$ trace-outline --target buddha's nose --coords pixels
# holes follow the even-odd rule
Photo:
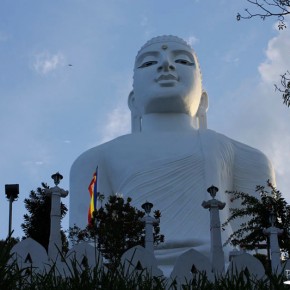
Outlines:
[[[163,71],[162,70],[166,71],[175,70],[175,66],[174,65],[168,56],[163,56],[162,61],[161,59],[161,64],[158,68],[159,71]]]

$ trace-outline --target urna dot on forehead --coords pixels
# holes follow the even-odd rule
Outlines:
[[[160,43],[161,47],[159,47],[163,50],[169,49],[168,48],[168,43],[172,42],[180,44],[185,46],[192,54],[195,60],[197,69],[199,73],[201,81],[202,81],[202,70],[201,72],[199,61],[197,56],[194,50],[190,44],[183,39],[179,37],[172,35],[163,35],[161,36],[153,37],[144,44],[138,52],[135,59],[135,64],[142,51],[151,45]],[[136,69],[136,66],[133,68]]]

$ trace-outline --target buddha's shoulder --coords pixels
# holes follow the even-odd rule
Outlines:
[[[251,146],[241,142],[225,136],[225,135],[218,133],[214,133],[216,134],[216,138],[222,143],[226,144],[230,144],[231,147],[234,153],[235,162],[236,164],[240,163],[244,163],[243,164],[247,162],[252,165],[267,167],[272,167],[272,165],[270,161],[266,155],[260,150]]]
[[[230,149],[233,153],[235,156],[235,160],[238,161],[242,159],[246,159],[264,163],[269,163],[269,160],[267,156],[260,150],[251,146],[241,142],[233,139],[225,135],[212,130],[207,129],[207,130],[200,131],[200,136],[206,141],[203,143],[212,143],[218,145],[221,150],[225,150]]]
[[[192,132],[167,134],[149,133],[138,133],[123,135],[112,140],[87,150],[78,157],[75,162],[82,163],[88,160],[96,161],[100,162],[115,154],[121,153],[125,153],[131,150],[135,150],[143,148],[151,148],[158,145],[160,143],[167,143],[170,145],[171,141],[182,143],[183,142],[190,142],[194,139],[200,139],[202,144],[210,150],[216,146],[222,151],[232,151],[235,155],[243,157],[249,157],[254,156],[261,159],[268,159],[261,151],[250,146],[235,140],[213,130],[207,129],[205,130],[193,130]],[[209,146],[206,144],[212,144]]]
[[[87,150],[77,157],[78,158],[74,161],[74,165],[76,163],[80,163],[87,162],[87,160],[89,160],[102,159],[104,155],[110,154],[111,151],[120,146],[123,146],[132,142],[132,134],[128,135],[124,135],[96,146],[91,148]]]
[[[255,160],[259,160],[268,162],[268,159],[266,155],[259,149],[255,148],[250,145],[248,145],[239,141],[234,140],[229,138],[232,145],[236,153],[236,156],[241,158],[245,158],[246,157],[250,159],[252,158]]]

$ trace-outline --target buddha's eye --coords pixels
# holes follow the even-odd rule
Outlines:
[[[143,63],[137,68],[144,68],[157,64],[157,61],[147,61]]]
[[[194,64],[194,63],[185,59],[177,59],[176,58],[175,63],[183,64],[181,65],[193,66]]]

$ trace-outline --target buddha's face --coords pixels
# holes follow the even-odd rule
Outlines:
[[[201,77],[196,58],[192,51],[185,45],[181,43],[168,41],[158,43],[154,43],[142,49],[136,59],[134,70],[134,80],[133,84],[134,98],[134,104],[142,114],[159,113],[183,113],[195,115],[200,101],[201,93]]]

